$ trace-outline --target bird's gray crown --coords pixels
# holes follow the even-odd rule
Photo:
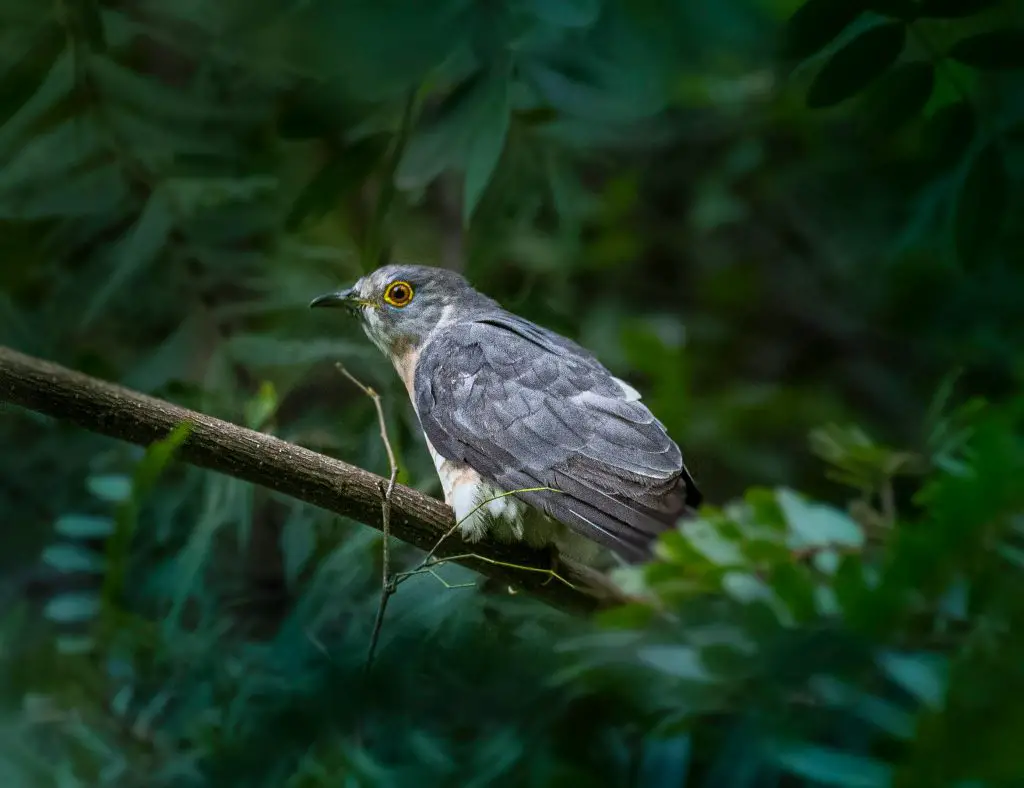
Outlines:
[[[362,277],[346,290],[324,295],[314,300],[311,306],[345,306],[358,314],[368,337],[387,355],[394,357],[419,347],[436,328],[459,320],[502,309],[497,303],[475,290],[461,274],[447,269],[412,264],[388,264]]]

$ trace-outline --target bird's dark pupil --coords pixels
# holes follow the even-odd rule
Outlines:
[[[392,290],[392,299],[399,301],[405,300],[407,296],[407,289],[401,285],[397,285]]]

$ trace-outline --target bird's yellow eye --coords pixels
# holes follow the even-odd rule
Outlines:
[[[409,304],[413,298],[414,294],[413,288],[407,281],[397,280],[390,283],[385,290],[384,295],[384,300],[390,305],[401,308]]]

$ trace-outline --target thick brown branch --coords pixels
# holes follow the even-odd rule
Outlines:
[[[381,485],[388,481],[372,473],[283,440],[256,432],[0,346],[0,402],[9,402],[107,436],[144,446],[164,437],[183,420],[194,426],[178,455],[184,461],[265,487],[381,529]],[[578,612],[591,610],[601,604],[593,594],[583,591],[588,579],[563,565],[558,572],[574,589],[543,571],[527,571],[516,566],[527,566],[542,570],[550,565],[549,557],[520,547],[492,543],[466,544],[455,533],[446,539],[434,554],[440,558],[475,553],[478,557],[460,558],[459,562],[494,580],[530,594],[557,608]],[[402,485],[394,485],[390,528],[393,536],[428,551],[454,525],[452,511],[441,502]]]

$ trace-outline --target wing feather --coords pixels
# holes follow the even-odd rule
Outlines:
[[[633,390],[616,379],[587,351],[566,339],[507,313],[449,326],[425,347],[418,361],[414,387],[416,410],[427,438],[443,457],[465,463],[503,490],[545,486],[559,490],[516,494],[581,534],[613,549],[629,561],[647,557],[652,539],[700,502],[700,495],[683,462],[679,448]]]

